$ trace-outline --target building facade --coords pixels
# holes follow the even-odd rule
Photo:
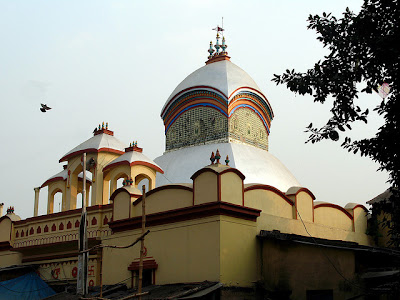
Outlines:
[[[86,152],[91,179],[86,184],[86,189],[91,191],[91,198],[87,195],[89,248],[94,247],[89,256],[89,286],[126,282],[129,287],[135,286],[139,267],[139,247],[120,248],[130,244],[141,235],[142,209],[142,191],[138,188],[143,181],[147,181],[146,202],[146,227],[150,232],[145,239],[144,277],[146,283],[159,285],[176,283],[209,281],[221,283],[225,291],[222,297],[231,297],[234,289],[245,289],[250,296],[261,286],[264,293],[304,300],[320,290],[338,300],[361,293],[346,281],[357,281],[357,254],[374,245],[367,233],[367,209],[359,204],[351,203],[343,207],[330,203],[316,201],[312,191],[302,186],[284,165],[268,151],[268,136],[274,115],[270,103],[248,74],[230,61],[224,40],[217,36],[215,47],[211,44],[207,64],[191,74],[177,86],[160,112],[165,126],[166,144],[165,153],[153,161],[143,154],[143,150],[135,142],[127,145],[117,139],[106,123],[98,126],[91,138],[71,150],[60,159],[64,169],[44,182],[41,187],[35,189],[34,217],[21,220],[11,208],[0,219],[0,267],[15,265],[34,265],[43,279],[52,284],[76,283],[79,230],[81,209],[77,209],[78,194],[82,192],[82,154]],[[46,215],[38,215],[39,190],[48,187],[48,207]],[[54,214],[54,194],[62,193],[62,207],[60,212]]]

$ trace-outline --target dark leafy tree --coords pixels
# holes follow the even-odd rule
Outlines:
[[[308,21],[308,29],[316,30],[318,34],[317,39],[329,50],[329,54],[304,73],[288,70],[283,75],[274,75],[273,81],[279,84],[285,84],[292,91],[301,95],[309,94],[313,96],[315,102],[324,103],[330,95],[333,99],[333,104],[331,110],[331,116],[324,126],[317,128],[310,124],[305,131],[310,133],[308,142],[314,143],[326,139],[338,141],[341,135],[344,142],[340,145],[349,151],[369,157],[380,165],[379,170],[388,171],[392,191],[391,202],[395,204],[388,206],[393,217],[387,224],[390,230],[393,245],[400,246],[400,197],[399,193],[400,177],[400,100],[399,96],[400,24],[400,5],[398,0],[365,0],[359,13],[355,14],[347,8],[342,17],[338,18],[328,14],[309,16]],[[383,126],[379,128],[374,137],[360,140],[353,141],[345,134],[350,130],[353,122],[368,122],[369,109],[361,109],[357,101],[359,93],[373,93],[384,81],[391,86],[391,93],[384,99],[377,97],[377,104],[374,110],[383,117],[385,122]],[[364,88],[359,89],[357,83],[363,83]]]

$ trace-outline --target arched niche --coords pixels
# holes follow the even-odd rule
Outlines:
[[[55,196],[57,193],[61,193],[61,211],[65,211],[66,209],[65,197],[66,195],[66,182],[63,180],[59,180],[54,182],[53,182],[48,185],[48,195],[47,210],[47,214],[55,213],[54,212],[54,206]]]
[[[81,156],[78,156],[70,162],[68,164],[67,190],[66,205],[66,210],[76,209],[78,200],[82,201],[82,198],[78,199],[78,194],[82,193],[83,187],[83,179],[80,175],[83,171],[83,167],[81,161]],[[86,173],[86,206],[89,206],[90,193],[90,189],[92,185],[90,178],[92,178],[92,173],[87,170]]]
[[[123,186],[122,185],[121,179],[124,180],[128,179],[129,177],[128,172],[120,171],[119,173],[115,173],[113,177],[110,180],[110,194],[108,195],[112,195],[113,192],[117,189]]]

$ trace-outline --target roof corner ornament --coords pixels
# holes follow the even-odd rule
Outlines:
[[[211,59],[213,57],[213,53],[216,51],[213,49],[213,44],[211,40],[210,42],[210,46],[208,50],[208,51],[210,55],[209,54],[208,59]]]
[[[225,51],[228,46],[225,44],[225,38],[223,35],[222,39],[222,43],[221,47],[222,51],[221,54],[225,55],[229,54]]]
[[[229,162],[230,162],[228,155],[227,155],[225,160],[226,166],[229,166]]]
[[[220,164],[220,161],[219,161],[221,157],[218,148],[216,152],[215,159],[218,161],[215,163]]]
[[[217,32],[216,39],[215,50],[216,48],[216,54],[214,55],[219,55],[220,53],[220,48],[221,48],[219,43],[220,35],[219,37],[219,32]]]
[[[214,164],[215,158],[214,152],[212,152],[210,159],[212,166]]]

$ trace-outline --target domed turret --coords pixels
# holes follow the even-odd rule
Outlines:
[[[268,151],[268,137],[273,116],[273,111],[268,101],[252,78],[243,70],[233,63],[227,55],[225,41],[223,40],[223,50],[219,53],[220,45],[215,53],[210,55],[206,65],[189,75],[177,86],[168,99],[162,110],[161,115],[165,125],[166,143],[166,151],[182,148],[189,146],[213,143],[237,142],[251,145]]]
[[[240,170],[245,176],[245,183],[259,183],[271,185],[283,191],[291,187],[300,185],[296,179],[278,159],[268,152],[268,139],[271,122],[274,116],[269,102],[253,79],[243,70],[232,62],[226,51],[227,46],[224,37],[220,45],[218,32],[215,47],[210,42],[209,56],[205,66],[195,71],[184,79],[174,90],[167,100],[162,110],[161,115],[165,126],[166,142],[166,152],[154,161],[165,171],[164,175],[157,175],[157,186],[172,183],[191,183],[190,177],[194,172],[208,164],[208,154],[218,149],[222,156],[229,156],[231,166]]]

